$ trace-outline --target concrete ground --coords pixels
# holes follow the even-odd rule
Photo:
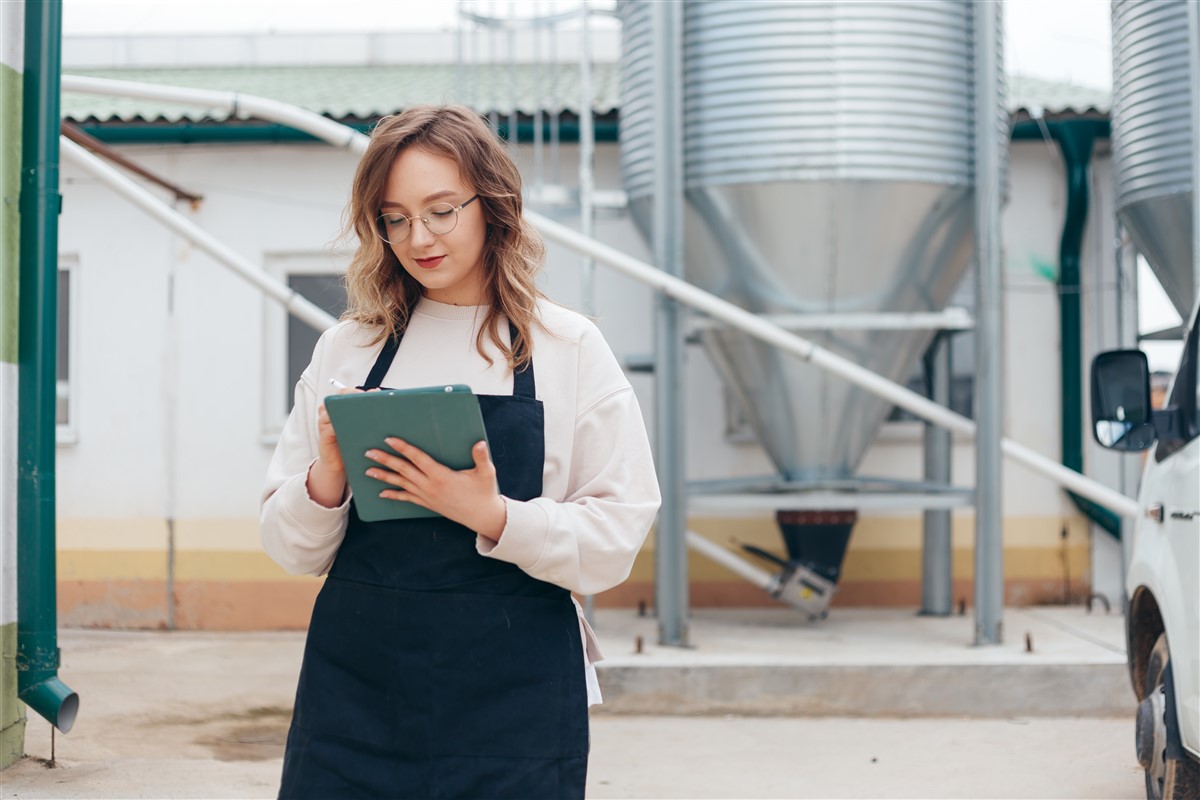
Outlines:
[[[889,611],[837,611],[817,625],[799,624],[786,610],[694,613],[691,649],[662,649],[652,644],[654,621],[623,611],[602,611],[597,622],[609,660],[600,678],[608,701],[593,714],[589,797],[759,798],[808,797],[1136,798],[1142,795],[1142,778],[1133,756],[1132,696],[1126,684],[1123,713],[1066,714],[1042,703],[1035,715],[1006,713],[1012,700],[979,701],[977,715],[872,714],[869,702],[846,698],[810,704],[806,715],[786,704],[780,678],[802,681],[843,671],[853,676],[840,684],[821,683],[823,692],[855,694],[908,668],[917,700],[907,700],[909,682],[889,687],[892,705],[919,705],[933,697],[921,674],[955,665],[974,680],[997,680],[992,695],[1009,695],[1046,667],[1089,670],[1114,666],[1122,657],[1113,650],[1120,617],[1090,617],[1075,609],[1006,611],[1011,646],[969,648],[970,617],[934,621]],[[49,724],[30,717],[24,761],[0,774],[2,798],[272,797],[277,787],[282,750],[303,644],[302,633],[177,633],[66,630],[60,634],[63,679],[82,696],[81,713],[72,733],[55,735],[53,768]],[[714,691],[722,708],[742,709],[737,715],[665,716],[655,709],[694,691]],[[1079,695],[1110,693],[1103,680],[1054,691]],[[687,689],[664,692],[663,676],[691,676]],[[773,685],[766,693],[728,687],[732,683]],[[851,709],[833,716],[812,716],[829,707]],[[1025,627],[1032,628],[1033,653],[1025,652]],[[805,695],[809,687],[793,684],[793,694]],[[643,636],[642,654],[635,653],[637,635]],[[1067,708],[1090,703],[1066,698]]]
[[[695,610],[690,620],[690,648],[658,647],[657,620],[626,611],[601,611],[596,627],[606,659],[600,666],[606,711],[619,713],[819,715],[834,716],[1121,716],[1135,712],[1126,664],[1123,616],[1075,607],[1007,608],[1004,615],[1005,642],[998,646],[973,647],[973,616],[923,617],[902,609],[834,609],[825,620],[808,624],[798,612],[784,608]]]

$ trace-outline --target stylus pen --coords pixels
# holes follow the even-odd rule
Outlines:
[[[329,383],[336,389],[343,389],[347,388],[345,385],[333,378],[329,378]]]

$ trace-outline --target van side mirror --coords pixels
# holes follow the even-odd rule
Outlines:
[[[1093,361],[1091,372],[1091,400],[1093,431],[1096,441],[1105,448],[1130,452],[1146,450],[1157,439],[1152,415],[1148,362],[1145,354],[1138,350],[1118,350],[1099,353]]]

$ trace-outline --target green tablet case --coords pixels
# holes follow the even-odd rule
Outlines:
[[[471,451],[475,443],[486,438],[478,397],[465,384],[402,390],[385,390],[354,394],[330,395],[325,402],[339,445],[358,516],[364,521],[372,522],[397,519],[439,517],[437,513],[411,503],[381,498],[378,492],[396,487],[366,476],[366,470],[381,466],[364,455],[370,448],[395,453],[384,441],[386,437],[398,437],[422,450],[439,462],[455,470],[469,469],[475,466]]]

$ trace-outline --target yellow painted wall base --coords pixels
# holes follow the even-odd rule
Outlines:
[[[176,584],[174,594],[176,627],[182,630],[306,630],[321,579],[301,581],[183,581]],[[166,581],[59,581],[58,588],[59,623],[66,627],[140,629],[166,629],[168,617]],[[921,589],[920,581],[849,581],[839,585],[832,607],[920,607]],[[697,580],[689,584],[690,605],[696,608],[729,607],[783,607],[779,602],[743,580]],[[1020,606],[1084,601],[1088,594],[1087,584],[1076,581],[1067,586],[1052,580],[1016,579],[1005,581],[1006,605]],[[643,603],[651,610],[654,604],[654,585],[651,581],[631,580],[595,598],[599,607],[635,607]],[[954,607],[970,608],[973,604],[973,582],[958,578],[953,584]]]
[[[321,584],[320,579],[310,578],[303,581],[182,581],[176,583],[173,595],[176,628],[183,630],[301,630],[307,628],[315,598]],[[165,629],[168,624],[167,582],[152,580],[85,581],[58,581],[58,601],[60,624],[67,627],[145,629]]]
[[[220,630],[305,629],[321,581],[312,577],[288,575],[251,542],[241,542],[252,529],[242,524],[218,522],[225,540],[209,539],[206,547],[179,548],[176,553],[173,600],[175,621],[178,628]],[[167,552],[155,547],[151,537],[115,546],[107,536],[90,537],[87,548],[81,536],[66,536],[67,547],[59,551],[58,599],[61,625],[88,627],[159,628],[168,625]],[[1080,517],[1061,518],[1006,518],[1004,561],[1006,602],[1015,605],[1079,602],[1086,598],[1090,581],[1090,546],[1087,522]],[[833,607],[874,606],[919,607],[921,590],[921,519],[865,517],[856,525]],[[777,601],[722,567],[694,553],[689,558],[690,601],[694,607],[773,606]],[[772,518],[753,519],[692,519],[690,528],[734,550],[749,543],[783,555],[782,539]],[[954,517],[952,561],[954,604],[971,606],[973,598],[973,517],[968,514]],[[653,606],[654,549],[652,535],[625,584],[596,598],[601,606]],[[192,521],[194,541],[202,539],[204,526]]]

